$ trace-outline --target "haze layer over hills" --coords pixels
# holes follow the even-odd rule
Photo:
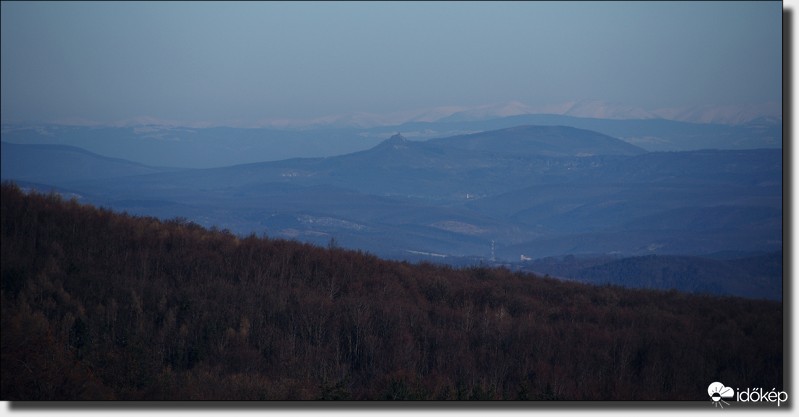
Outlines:
[[[659,255],[714,257],[721,253],[744,258],[782,251],[782,159],[779,124],[752,125],[721,128],[654,120],[622,121],[561,118],[557,116],[521,116],[480,122],[482,126],[498,126],[529,119],[572,121],[625,130],[648,129],[672,136],[671,146],[679,146],[678,138],[698,138],[683,151],[649,152],[645,148],[593,130],[555,125],[523,125],[416,141],[395,132],[367,150],[326,157],[289,159],[205,169],[165,168],[102,156],[74,146],[3,143],[2,177],[38,188],[53,187],[88,202],[131,213],[166,218],[180,216],[204,226],[224,228],[243,235],[251,233],[294,239],[326,246],[332,239],[342,246],[364,250],[388,258],[431,261],[455,264],[504,263],[530,269],[525,260],[572,255],[613,261],[628,257]],[[781,275],[755,279],[747,273],[731,280],[760,283],[754,291],[750,285],[688,285],[693,276],[709,276],[707,262],[699,262],[685,280],[663,285],[667,288],[780,297]],[[142,146],[143,155],[158,149],[188,149],[184,140],[151,139],[84,135],[79,128],[54,127],[47,130],[52,143],[103,144],[103,140]],[[6,129],[2,138],[37,143],[45,140],[40,131],[21,129]],[[596,273],[564,266],[572,278],[596,280]],[[210,156],[223,142],[207,148],[200,142],[190,142],[193,150]],[[689,149],[724,139],[731,149]],[[620,274],[618,283],[651,282],[645,279]],[[239,152],[246,150],[234,133],[228,143]],[[250,132],[252,144],[270,142]],[[197,138],[220,131],[196,129]],[[755,149],[765,142],[778,147]],[[164,152],[165,158],[175,158],[176,152]],[[341,135],[353,134],[347,129],[336,131]],[[737,134],[746,140],[729,140]]]
[[[531,114],[510,112],[500,117],[478,117],[454,114],[449,117],[362,126],[355,124],[306,124],[291,128],[269,127],[189,127],[152,121],[130,125],[109,126],[51,125],[2,125],[2,141],[23,144],[58,144],[76,146],[105,156],[125,159],[148,165],[190,168],[208,168],[302,157],[318,157],[333,156],[369,149],[398,132],[410,140],[422,140],[495,130],[526,125],[567,126],[590,130],[620,139],[649,151],[682,151],[686,150],[780,148],[782,141],[781,118],[759,117],[737,124],[697,123],[656,118],[627,119],[577,117],[567,114]]]

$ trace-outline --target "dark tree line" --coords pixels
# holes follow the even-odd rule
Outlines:
[[[56,195],[23,194],[14,184],[2,185],[2,235],[2,400],[109,399],[214,399],[259,400],[340,399],[707,400],[707,384],[721,380],[728,386],[783,387],[782,303],[575,284],[499,269],[464,269],[387,261],[360,252],[250,236],[242,239],[225,231],[207,230],[182,219],[164,221],[121,214],[68,201]]]

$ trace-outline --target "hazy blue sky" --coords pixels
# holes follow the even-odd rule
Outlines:
[[[351,112],[386,112],[450,105],[478,105],[516,100],[535,105],[594,99],[651,109],[665,107],[782,101],[782,5],[778,2],[667,2],[663,3],[547,2],[444,2],[260,3],[2,2],[2,122],[52,120],[74,118],[108,121],[148,116],[159,118],[221,123],[276,118],[307,118]]]

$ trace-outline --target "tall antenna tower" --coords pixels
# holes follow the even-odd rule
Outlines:
[[[491,240],[491,261],[494,262],[496,261],[495,254],[495,241],[493,240]]]

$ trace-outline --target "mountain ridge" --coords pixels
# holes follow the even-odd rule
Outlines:
[[[413,121],[371,128],[318,127],[301,129],[199,127],[183,128],[171,126],[97,127],[50,125],[3,125],[2,141],[25,144],[63,144],[76,146],[101,155],[126,159],[153,166],[169,166],[185,168],[210,168],[265,161],[274,161],[300,157],[328,157],[370,149],[397,132],[410,139],[416,141],[495,130],[522,125],[558,125],[590,130],[619,139],[650,151],[679,151],[715,148],[724,149],[782,148],[782,121],[762,118],[740,125],[702,124],[656,119],[623,120],[582,118],[564,115],[542,114],[519,114],[484,120],[455,122]]]

